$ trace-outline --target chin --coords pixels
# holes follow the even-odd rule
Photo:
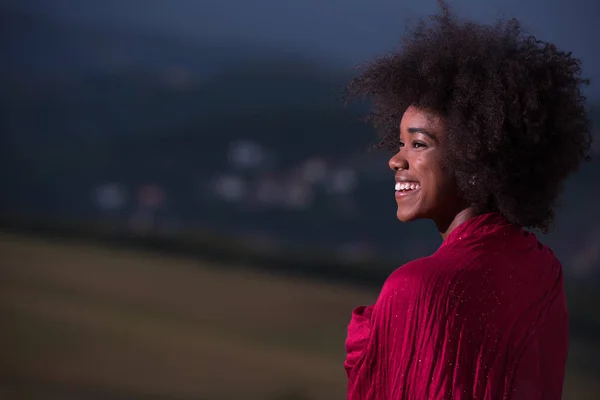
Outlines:
[[[396,214],[398,220],[404,223],[409,222],[416,220],[421,218],[416,213],[412,212],[408,212],[404,210],[399,209]]]

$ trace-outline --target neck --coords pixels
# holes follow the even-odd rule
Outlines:
[[[478,215],[472,207],[468,207],[457,213],[453,217],[441,222],[436,222],[437,227],[441,235],[443,240],[457,227],[464,222]]]

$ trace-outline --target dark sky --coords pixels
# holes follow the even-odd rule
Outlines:
[[[3,0],[3,3],[85,22],[99,22],[139,27],[179,35],[188,39],[209,40],[215,42],[240,41],[280,46],[298,50],[328,62],[348,66],[353,66],[394,47],[403,31],[404,21],[435,12],[437,8],[436,0],[405,1],[401,0],[101,0]],[[484,22],[490,22],[499,16],[515,16],[522,20],[527,30],[544,40],[554,42],[561,48],[572,52],[583,60],[585,76],[600,79],[599,39],[600,35],[600,0],[455,0],[448,2],[458,14]],[[600,100],[600,85],[593,84],[589,95]]]

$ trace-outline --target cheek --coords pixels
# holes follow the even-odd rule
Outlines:
[[[424,156],[416,160],[414,164],[415,170],[419,171],[419,174],[422,186],[426,188],[429,195],[433,195],[442,190],[447,186],[448,174],[443,170],[442,166],[437,157],[428,157]]]
[[[420,174],[422,181],[422,188],[421,199],[427,205],[423,204],[426,208],[437,208],[450,201],[455,197],[455,188],[451,176],[442,166],[437,160],[427,160],[427,163],[420,166],[422,173]]]

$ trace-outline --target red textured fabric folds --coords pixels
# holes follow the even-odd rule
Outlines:
[[[457,227],[433,255],[405,264],[389,276],[374,306],[355,308],[348,329],[345,367],[348,377],[348,400],[426,400],[464,400],[468,399],[495,400],[560,400],[562,393],[568,345],[568,322],[561,264],[550,249],[539,243],[536,236],[508,223],[500,214],[492,213],[473,218]]]

